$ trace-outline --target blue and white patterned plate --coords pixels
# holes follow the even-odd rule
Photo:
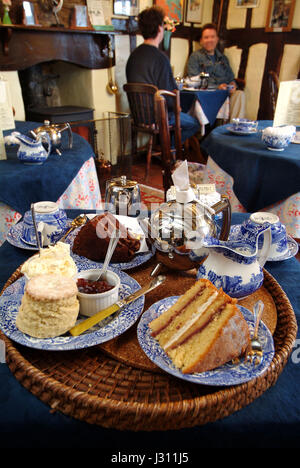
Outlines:
[[[237,365],[230,362],[213,370],[200,373],[188,374],[184,374],[177,368],[173,364],[171,360],[164,351],[156,340],[151,336],[148,324],[176,302],[179,296],[173,296],[161,300],[152,305],[142,316],[138,326],[137,333],[139,343],[145,353],[149,359],[166,372],[174,376],[193,383],[215,386],[227,386],[239,384],[246,382],[261,375],[265,371],[272,361],[274,354],[274,345],[272,335],[264,323],[260,322],[258,337],[262,344],[263,350],[263,358],[261,363],[257,365],[246,363],[242,357]],[[243,307],[239,306],[249,326],[251,334],[254,328],[254,316],[250,311]]]
[[[5,335],[12,340],[20,344],[31,348],[60,351],[86,348],[106,342],[122,334],[136,322],[143,310],[145,297],[143,295],[130,304],[126,306],[120,311],[107,318],[97,325],[78,336],[74,337],[68,334],[59,337],[42,339],[34,338],[22,333],[16,326],[16,317],[24,291],[25,279],[22,277],[6,288],[0,298],[0,328]],[[121,280],[120,292],[119,295],[120,299],[141,288],[139,283],[124,272],[117,270]],[[79,317],[78,322],[83,320],[87,317]]]
[[[34,251],[38,250],[37,246],[27,243],[22,240],[23,223],[24,222],[20,221],[19,222],[12,226],[9,230],[6,235],[6,240],[12,245],[16,247],[28,250],[34,250]],[[72,220],[68,218],[68,224],[65,231],[67,231],[68,227]]]
[[[287,235],[287,237],[288,251],[284,254],[280,256],[272,258],[273,257],[270,257],[266,260],[271,262],[276,261],[281,261],[289,259],[297,255],[299,248],[297,241],[292,238],[291,236]],[[239,237],[240,233],[240,226],[242,225],[232,225],[230,229],[229,240],[233,240]]]
[[[70,244],[71,248],[71,255],[75,262],[78,267],[82,270],[91,268],[90,264],[95,265],[92,268],[98,268],[102,266],[104,262],[95,262],[85,257],[80,256],[72,252],[72,248],[74,240],[80,228],[78,228],[73,231],[68,236],[65,241]],[[138,253],[134,256],[132,260],[128,262],[112,263],[112,266],[121,270],[126,270],[134,268],[143,264],[149,260],[153,255],[153,251],[145,251],[147,252]]]

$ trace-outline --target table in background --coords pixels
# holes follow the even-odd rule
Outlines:
[[[202,128],[202,134],[204,134],[205,129],[205,125],[209,124],[213,126],[217,118],[220,119],[228,120],[229,116],[229,94],[227,90],[185,90],[185,89],[180,92],[180,101],[182,112],[190,113],[199,120]]]
[[[257,133],[250,135],[236,135],[231,133],[225,125],[215,128],[201,143],[201,147],[209,155],[204,176],[204,183],[215,183],[217,191],[229,195],[233,211],[243,211],[247,212],[268,211],[277,214],[282,222],[287,226],[288,233],[295,238],[300,239],[300,145],[291,143],[284,151],[271,151],[266,148],[261,138],[261,130],[268,126],[272,126],[273,121],[260,121]]]
[[[179,452],[191,452],[195,462],[199,460],[199,448],[298,448],[300,429],[300,391],[299,354],[297,347],[274,385],[246,407],[223,419],[197,427],[175,431],[136,432],[108,429],[80,421],[54,411],[21,385],[5,363],[0,363],[0,446],[7,448],[55,448],[100,448],[101,459],[105,466],[110,466],[111,453],[149,453],[174,451]],[[280,262],[267,262],[265,268],[279,283],[287,295],[294,309],[299,327],[300,315],[300,263],[294,258]],[[16,248],[6,242],[0,248],[0,259],[2,267],[0,271],[0,290],[12,273],[33,253]],[[239,224],[250,215],[239,213],[233,213],[232,224]],[[75,217],[81,211],[73,210],[66,213],[71,217]],[[188,462],[184,466],[191,466]]]
[[[67,132],[62,132],[62,156],[53,151],[42,165],[26,165],[19,161],[17,157],[18,145],[6,146],[7,160],[0,160],[0,245],[4,242],[6,233],[24,214],[29,209],[32,202],[45,201],[56,201],[62,210],[76,208],[97,210],[102,208],[101,196],[95,163],[93,149],[85,139],[73,132],[73,146],[69,150]],[[42,124],[31,122],[16,122],[16,131],[25,134]],[[4,132],[5,136],[10,134],[13,130]]]

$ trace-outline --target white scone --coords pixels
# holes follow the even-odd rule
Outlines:
[[[30,279],[26,285],[25,290],[17,316],[16,321],[17,328],[22,332],[37,338],[49,338],[58,336],[63,334],[75,325],[79,311],[79,302],[77,298],[78,289],[75,280],[63,276],[49,275],[41,275]]]

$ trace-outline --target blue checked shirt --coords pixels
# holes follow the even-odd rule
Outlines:
[[[216,49],[213,56],[209,55],[204,49],[199,49],[191,54],[189,58],[188,63],[187,72],[189,77],[195,76],[202,72],[205,72],[209,74],[209,86],[217,86],[223,83],[228,84],[234,80],[234,75],[228,60],[226,56]]]

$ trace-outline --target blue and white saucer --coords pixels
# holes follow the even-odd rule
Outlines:
[[[232,125],[228,125],[226,128],[232,133],[238,135],[250,135],[255,134],[257,133],[257,129],[253,129],[246,131],[248,130],[239,130],[235,129]]]
[[[137,334],[139,343],[145,353],[152,362],[168,373],[174,376],[187,381],[199,384],[214,386],[227,386],[239,384],[249,381],[261,375],[269,367],[274,355],[274,344],[272,335],[266,325],[261,321],[259,327],[258,336],[263,348],[263,357],[261,363],[257,365],[246,363],[242,357],[237,364],[229,362],[213,370],[200,373],[188,374],[184,374],[177,368],[173,364],[171,360],[164,351],[156,340],[151,336],[148,324],[176,302],[179,296],[173,296],[161,300],[152,305],[142,316],[138,325]],[[249,310],[239,305],[239,307],[248,324],[251,333],[253,333],[254,327],[254,316]]]
[[[287,237],[288,251],[286,252],[282,255],[275,258],[270,257],[266,260],[268,261],[281,261],[289,259],[297,255],[299,248],[297,241],[294,240],[291,236],[287,235]],[[230,230],[229,239],[232,240],[236,239],[240,234],[240,226],[242,226],[238,224],[236,225],[231,226]]]
[[[145,296],[142,296],[115,313],[81,335],[74,337],[67,333],[60,337],[40,339],[31,337],[21,332],[16,326],[16,318],[24,291],[25,282],[25,278],[21,277],[16,281],[5,289],[3,293],[0,297],[0,328],[5,335],[12,340],[24,346],[37,349],[61,351],[66,350],[72,350],[86,348],[106,342],[122,334],[136,322],[143,311]],[[122,299],[140,288],[139,283],[124,272],[117,270],[121,283],[119,297]],[[79,317],[77,323],[87,318],[85,317]]]

